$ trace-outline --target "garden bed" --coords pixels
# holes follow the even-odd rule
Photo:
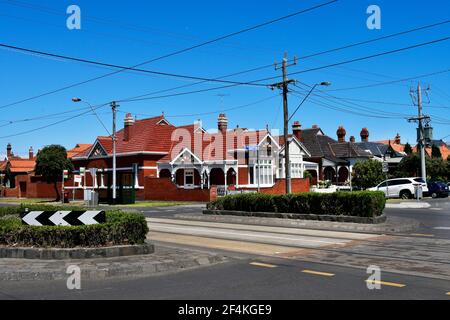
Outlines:
[[[23,225],[21,220],[20,215],[27,207],[30,211],[79,210],[84,210],[81,208],[70,208],[66,207],[60,208],[53,206],[27,205],[23,205],[19,207],[12,207],[0,208],[0,246],[5,247],[59,248],[61,249],[76,248],[92,248],[118,246],[141,245],[145,245],[145,241],[148,233],[148,227],[144,216],[140,214],[123,212],[118,210],[106,212],[106,223],[102,224],[85,226],[57,227],[50,227],[44,226],[40,227]]]
[[[210,215],[228,215],[254,217],[295,219],[302,220],[334,221],[341,222],[349,222],[369,224],[376,224],[385,222],[387,218],[383,214],[386,204],[386,200],[384,194],[379,192],[355,192],[351,193],[340,193],[326,194],[308,193],[285,195],[246,194],[242,195],[229,196],[222,198],[210,203],[204,213]]]

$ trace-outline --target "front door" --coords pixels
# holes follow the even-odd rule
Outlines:
[[[195,184],[194,183],[194,170],[190,169],[186,169],[188,170],[185,170],[184,184],[185,188],[190,189],[194,188]]]

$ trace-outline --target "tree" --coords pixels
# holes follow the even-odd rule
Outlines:
[[[412,146],[408,143],[407,143],[404,148],[404,152],[408,155],[412,154],[413,152]]]
[[[352,182],[354,187],[358,189],[362,189],[364,190],[369,188],[374,187],[385,180],[385,175],[383,174],[382,163],[376,160],[370,160],[362,162],[357,162],[353,168],[353,175]]]
[[[403,158],[403,159],[398,166],[394,174],[396,178],[409,177],[413,177],[420,176],[421,164],[420,156],[417,154],[411,154]]]
[[[450,177],[450,168],[449,161],[444,161],[442,157],[438,158],[432,158],[426,157],[427,177],[430,180],[448,180]],[[417,154],[413,154],[404,158],[399,165],[394,175],[399,178],[404,177],[417,177],[421,176],[421,165],[420,156]]]
[[[67,157],[67,153],[66,149],[62,146],[58,145],[51,145],[42,149],[37,155],[35,171],[36,175],[42,176],[47,183],[53,183],[57,198],[56,199],[57,203],[61,198],[61,196],[57,186],[58,182],[62,180],[63,170],[73,170],[73,166],[71,162]]]
[[[438,146],[434,145],[432,147],[432,158],[442,158],[442,154],[440,148]]]

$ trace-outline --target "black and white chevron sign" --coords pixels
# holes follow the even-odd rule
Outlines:
[[[33,211],[29,212],[22,213],[22,221],[25,225],[34,226],[71,226],[90,225],[101,224],[106,222],[106,215],[105,211]]]

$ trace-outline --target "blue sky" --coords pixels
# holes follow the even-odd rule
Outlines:
[[[273,2],[269,1],[120,1],[17,1],[1,0],[0,5],[0,43],[121,65],[132,65],[324,2],[315,0]],[[282,58],[283,54],[302,56],[449,19],[450,3],[446,0],[413,1],[390,1],[340,0],[335,4],[198,49],[146,65],[145,69],[204,77],[215,77],[269,64]],[[330,91],[338,89],[368,85],[449,69],[450,41],[337,67],[295,75],[291,77],[309,85],[323,81],[333,82],[328,94],[347,99],[345,109],[363,108],[365,115],[392,113],[414,115],[418,112],[411,102],[409,87],[417,85],[417,80],[356,90]],[[282,97],[264,87],[236,87],[196,94],[121,104],[120,111],[139,114],[138,118],[165,113],[174,124],[189,124],[201,117],[206,128],[215,128],[219,111],[268,99],[261,103],[227,112],[231,127],[266,128],[282,128]],[[191,83],[185,80],[126,72],[38,99],[0,109],[0,138],[62,120],[71,114],[11,124],[7,122],[78,109],[86,106],[70,102],[72,97],[79,97],[95,105]],[[109,69],[27,55],[2,49],[0,53],[0,106],[108,73]],[[339,125],[344,125],[349,135],[358,137],[362,127],[369,127],[372,140],[389,139],[400,133],[404,141],[415,142],[415,127],[402,118],[374,118],[325,108],[316,104],[318,97],[313,97],[295,116],[306,128],[316,123],[333,138]],[[36,150],[45,145],[56,143],[71,148],[77,143],[92,143],[97,135],[106,135],[105,131],[92,114],[25,135],[0,139],[0,156],[10,141],[16,154],[26,155],[30,145]],[[450,35],[450,23],[443,26],[308,59],[300,59],[298,65],[288,70],[294,72],[442,38]],[[421,79],[425,85],[431,83],[430,104],[426,105],[425,112],[449,121],[445,123],[433,123],[436,139],[450,134],[450,72]],[[81,7],[82,30],[66,29],[66,9],[71,3]],[[378,4],[382,11],[382,30],[368,30],[366,8],[372,4]],[[281,74],[272,68],[229,78],[238,81],[249,81]],[[110,109],[104,107],[97,112],[109,128],[111,121]],[[172,92],[180,92],[214,87],[218,84],[203,84]],[[294,94],[289,97],[292,111],[302,98]],[[343,108],[342,101],[328,102],[330,106]],[[118,116],[120,125],[125,114],[120,112]],[[210,115],[195,115],[212,111],[218,111]]]

